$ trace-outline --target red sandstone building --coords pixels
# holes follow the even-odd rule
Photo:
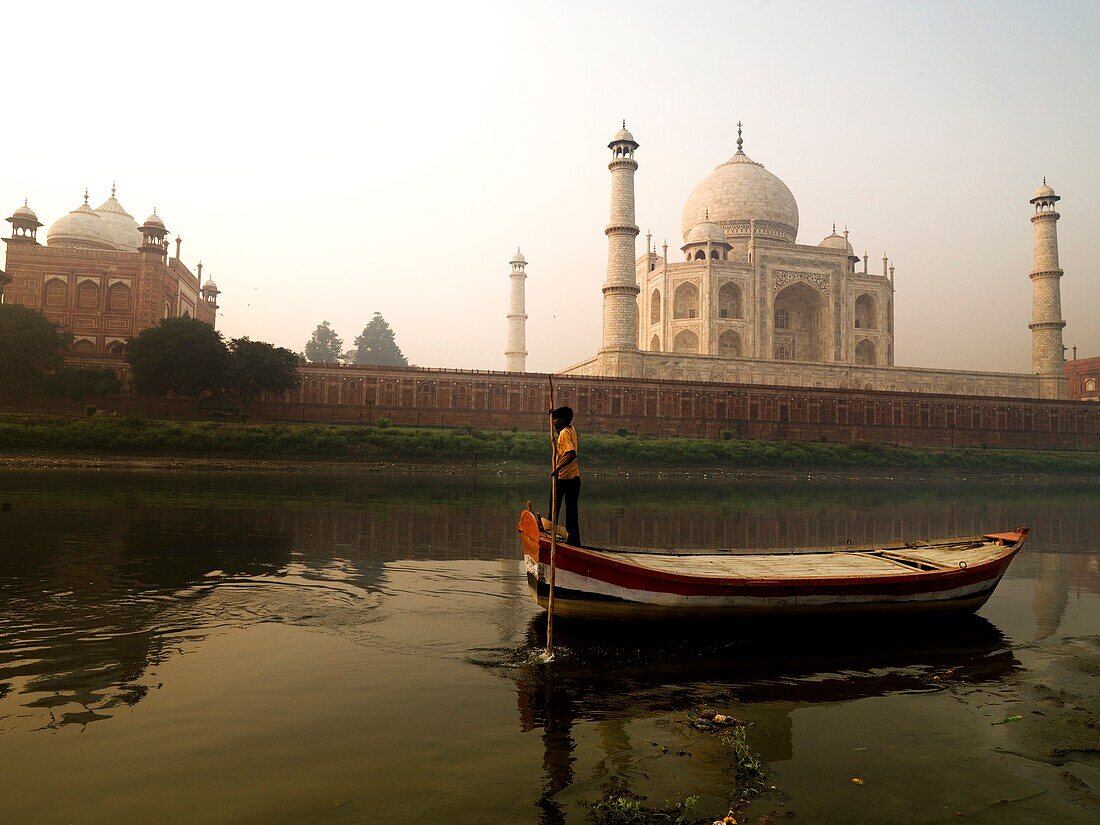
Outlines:
[[[1068,386],[1068,397],[1073,400],[1100,402],[1100,356],[1082,359],[1076,359],[1076,347],[1074,347],[1074,359],[1064,363]]]
[[[37,230],[43,225],[26,203],[6,219],[12,226],[11,236],[6,239],[6,283],[3,287],[3,301],[38,309],[51,321],[74,333],[70,355],[79,357],[98,356],[121,357],[124,342],[167,317],[190,316],[214,325],[219,291],[212,280],[200,285],[201,265],[196,276],[180,261],[180,238],[176,237],[176,257],[169,257],[168,229],[154,210],[141,227],[117,201],[113,187],[111,197],[97,209],[90,209],[85,192],[84,203],[54,223],[49,229],[45,246],[38,241]]]

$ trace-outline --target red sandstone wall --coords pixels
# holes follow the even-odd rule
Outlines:
[[[975,446],[1065,449],[1100,449],[1100,405],[1080,402],[939,395],[560,376],[555,378],[555,404],[573,406],[582,431],[614,433],[621,429],[637,434],[721,438],[727,431],[731,437],[806,442],[878,443],[946,447]],[[326,365],[303,365],[301,390],[279,398],[266,397],[248,408],[249,419],[330,423],[368,423],[386,417],[396,424],[449,427],[544,429],[549,385],[544,374]],[[200,418],[208,415],[196,401],[126,398],[99,400],[100,409],[123,414]],[[87,365],[105,362],[84,358]]]

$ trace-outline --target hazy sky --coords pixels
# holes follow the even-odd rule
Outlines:
[[[318,322],[329,319],[349,347],[375,310],[383,312],[410,361],[425,366],[503,369],[510,258],[518,243],[527,257],[528,369],[559,369],[598,349],[609,202],[608,142],[624,116],[638,141],[637,210],[640,228],[678,249],[681,207],[696,183],[735,151],[736,122],[745,122],[745,151],[786,182],[800,205],[799,242],[813,243],[847,223],[858,255],[866,249],[879,270],[884,250],[896,264],[896,362],[903,365],[1030,372],[1031,196],[1045,174],[1058,193],[1065,341],[1083,356],[1100,355],[1100,164],[1095,145],[1100,129],[1100,3],[850,2],[332,4],[314,3],[26,3],[4,9],[6,88],[0,143],[0,210],[8,214],[26,198],[47,226],[80,203],[86,184],[97,207],[116,179],[121,203],[141,222],[156,205],[192,269],[199,258],[223,291],[218,327],[228,336],[247,335],[300,350]]]

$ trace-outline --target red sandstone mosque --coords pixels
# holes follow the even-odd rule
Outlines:
[[[45,246],[36,237],[43,224],[25,201],[7,220],[12,225],[11,236],[5,239],[7,284],[3,291],[4,301],[40,310],[48,319],[74,334],[71,355],[120,357],[126,340],[167,317],[189,316],[215,325],[219,291],[212,279],[201,284],[201,262],[196,275],[180,260],[181,237],[175,239],[175,257],[169,257],[168,229],[155,209],[140,227],[117,199],[114,185],[109,198],[95,210],[89,206],[87,190],[82,204],[50,225]]]

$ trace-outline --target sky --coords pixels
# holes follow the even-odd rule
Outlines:
[[[248,336],[300,351],[319,322],[330,321],[349,347],[376,310],[384,314],[410,362],[423,366],[503,370],[511,258],[518,244],[527,258],[528,370],[558,370],[594,354],[599,345],[610,183],[607,143],[625,118],[638,143],[637,220],[642,232],[679,248],[681,208],[695,185],[735,151],[736,123],[743,120],[746,153],[785,181],[800,206],[799,242],[812,244],[847,224],[855,250],[880,270],[884,252],[896,266],[895,361],[906,366],[1030,372],[1031,198],[1044,176],[1059,193],[1064,341],[1082,357],[1100,355],[1100,159],[1094,145],[1100,130],[1100,4],[1089,2],[653,2],[279,3],[112,3],[43,2],[6,8],[3,41],[8,89],[0,127],[0,210],[8,214],[26,198],[46,226],[79,205],[86,185],[94,208],[117,181],[119,201],[141,222],[156,206],[192,270],[199,259],[222,291],[218,327],[227,337]]]

